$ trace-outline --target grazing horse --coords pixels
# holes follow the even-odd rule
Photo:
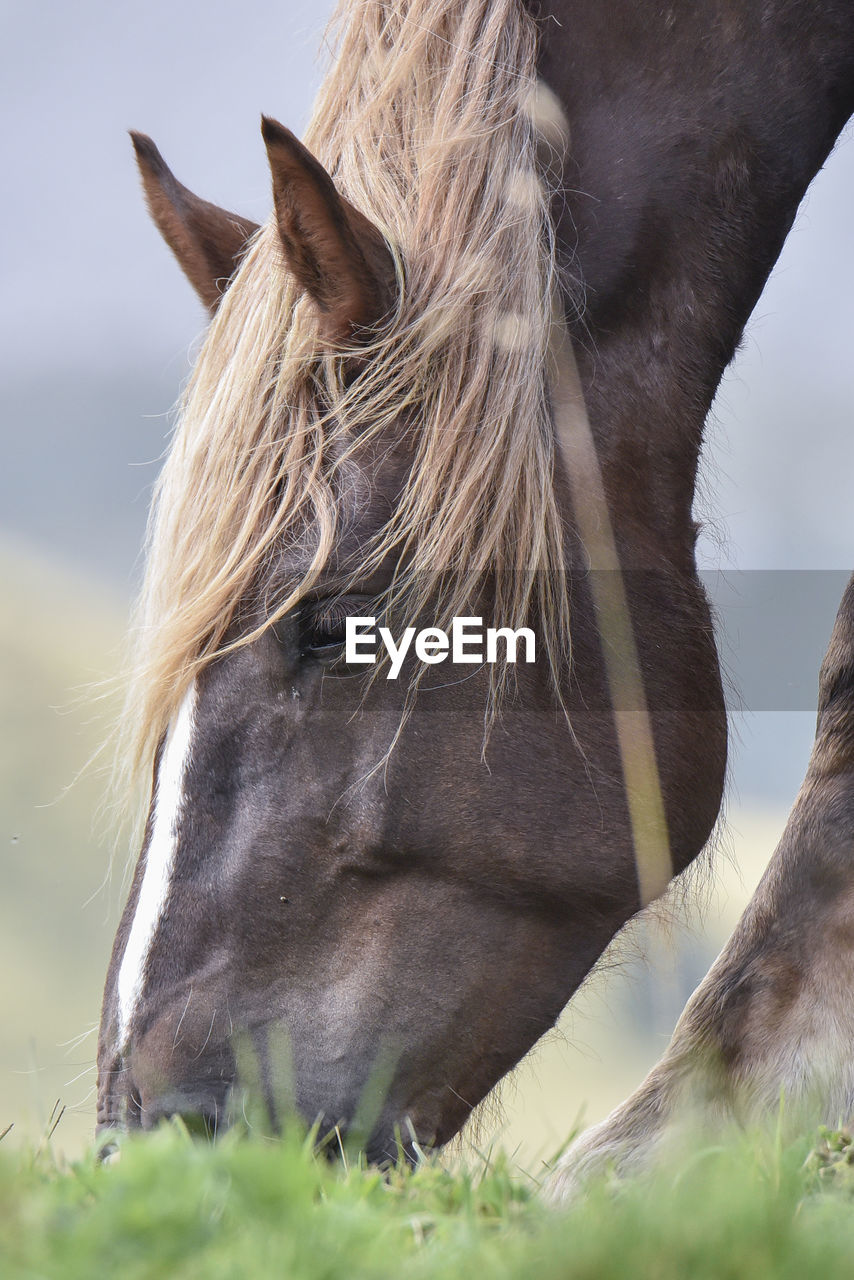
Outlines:
[[[98,1127],[148,1127],[175,1113],[216,1130],[238,1073],[239,1044],[251,1046],[257,1087],[274,1111],[284,1076],[290,1102],[324,1130],[348,1126],[374,1160],[441,1144],[554,1021],[615,933],[700,853],[718,817],[726,762],[726,718],[708,603],[696,575],[692,502],[705,414],[808,186],[854,106],[854,13],[846,0],[675,0],[669,5],[581,0],[342,0],[337,53],[303,144],[274,120],[264,119],[275,214],[261,229],[196,197],[173,177],[150,139],[133,136],[152,217],[212,315],[155,497],[124,727],[125,786],[148,791],[141,852],[108,971],[99,1044]],[[536,662],[494,665],[440,652],[439,630],[466,615],[537,636]],[[365,616],[432,635],[394,681],[387,666],[359,667],[345,642],[350,623]],[[706,1001],[694,1020],[701,1038],[721,1032],[727,1066],[747,1074],[755,1057],[742,951],[716,980],[739,986],[737,1018],[723,1031],[720,1001]],[[823,676],[823,719],[843,749],[849,605]],[[766,955],[767,922],[747,926],[753,963]],[[776,1019],[780,1070],[797,1030]],[[635,1144],[655,1127],[650,1113],[621,1130]]]

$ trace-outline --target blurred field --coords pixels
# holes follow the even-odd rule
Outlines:
[[[123,606],[83,580],[16,547],[0,544],[0,577],[5,605],[0,615],[0,713],[4,727],[0,756],[0,813],[3,859],[0,905],[0,965],[4,974],[0,1012],[0,1130],[15,1122],[8,1142],[26,1143],[39,1134],[57,1097],[67,1108],[54,1142],[69,1155],[81,1152],[93,1131],[95,1035],[102,983],[122,896],[128,851],[117,851],[112,879],[107,879],[111,851],[98,837],[104,773],[96,766],[74,781],[103,737],[107,713],[83,697],[84,687],[114,671],[123,624]],[[659,1054],[686,999],[729,932],[776,843],[785,815],[738,812],[730,814],[730,834],[714,878],[699,881],[708,902],[701,924],[698,910],[668,926],[644,921],[620,941],[562,1019],[560,1026],[501,1089],[500,1106],[490,1101],[460,1146],[464,1153],[500,1142],[516,1163],[532,1169],[559,1146],[578,1122],[598,1119],[630,1091]]]
[[[120,1274],[124,1280],[229,1280],[237,1276],[280,1276],[292,1280],[334,1280],[397,1276],[468,1280],[473,1274],[515,1280],[621,1280],[628,1275],[639,1280],[848,1280],[854,1244],[850,1134],[806,1135],[789,1146],[770,1133],[735,1134],[711,1147],[698,1141],[672,1157],[663,1169],[632,1184],[595,1186],[566,1210],[555,1212],[501,1158],[452,1175],[432,1160],[414,1172],[401,1168],[386,1177],[355,1164],[315,1157],[297,1134],[275,1143],[233,1133],[216,1146],[194,1142],[184,1134],[166,1129],[123,1144],[118,1165],[97,1167],[91,1157],[70,1168],[53,1164],[50,1152],[0,1152],[0,1237],[4,1280],[90,1280],[94,1276]]]
[[[94,1035],[79,1039],[98,1023],[99,993],[115,923],[122,869],[119,865],[112,889],[105,886],[109,852],[99,840],[97,812],[104,782],[95,766],[74,781],[100,743],[104,726],[91,699],[82,700],[86,688],[114,669],[123,624],[119,605],[84,581],[56,569],[33,554],[0,543],[0,582],[4,601],[0,617],[0,837],[2,841],[2,892],[0,896],[0,969],[3,975],[0,1023],[0,1128],[14,1121],[18,1141],[39,1130],[56,1097],[68,1104],[61,1137],[68,1150],[79,1150],[91,1131]]]

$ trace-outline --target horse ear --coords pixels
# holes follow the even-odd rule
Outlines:
[[[256,224],[197,197],[174,177],[153,141],[147,135],[130,131],[149,209],[154,221],[192,285],[211,314],[215,312],[250,238],[258,228]]]
[[[338,192],[330,175],[293,133],[273,119],[262,116],[262,131],[270,163],[277,223],[287,265],[301,287],[311,296],[321,316],[324,336],[334,344],[351,343],[362,331],[371,329],[389,313],[395,297],[396,282],[393,258],[380,231]]]

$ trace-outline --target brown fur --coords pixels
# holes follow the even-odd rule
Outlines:
[[[249,220],[224,210],[196,196],[174,177],[155,144],[147,135],[132,130],[131,135],[149,209],[154,221],[190,282],[212,315],[215,311],[258,226]]]
[[[271,169],[277,225],[288,267],[298,284],[309,294],[322,314],[322,335],[335,347],[352,343],[359,331],[369,331],[390,312],[395,294],[395,272],[393,259],[376,227],[337,191],[329,175],[292,132],[269,117],[264,117],[262,129]]]

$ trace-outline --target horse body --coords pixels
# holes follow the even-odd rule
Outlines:
[[[233,602],[222,641],[194,673],[191,732],[182,754],[161,743],[146,837],[108,975],[99,1051],[99,1125],[151,1125],[166,1113],[200,1114],[215,1127],[236,1074],[235,1035],[250,1039],[269,1099],[276,1093],[271,1031],[287,1032],[293,1099],[310,1122],[352,1124],[373,1072],[385,1073],[385,1096],[362,1136],[373,1158],[393,1153],[395,1128],[407,1125],[416,1144],[446,1142],[489,1089],[551,1024],[614,934],[642,904],[635,859],[637,836],[617,723],[644,708],[612,706],[595,599],[573,511],[567,461],[555,460],[554,493],[562,518],[572,606],[572,660],[559,679],[573,734],[557,704],[547,662],[519,670],[484,746],[484,709],[491,696],[483,671],[427,683],[410,704],[405,683],[340,679],[328,608],[359,613],[388,587],[394,558],[341,593],[343,577],[402,501],[412,463],[411,422],[405,414],[355,445],[337,479],[339,508],[350,513],[305,602],[266,627],[271,587],[306,576],[313,560],[304,530],[273,545],[264,586]],[[700,852],[716,819],[722,791],[727,731],[708,605],[696,576],[691,508],[703,424],[716,387],[807,188],[853,106],[854,23],[845,5],[587,5],[565,0],[539,12],[539,72],[564,107],[572,138],[555,210],[559,245],[574,280],[564,298],[620,560],[654,742],[670,867],[678,873]],[[395,277],[369,216],[340,199],[326,172],[276,125],[267,124],[281,251],[331,342],[346,345],[356,384],[373,354],[353,352],[353,338],[387,313]],[[194,200],[142,140],[137,144],[152,211],[195,286],[215,310],[223,259],[242,252],[248,228]],[[459,20],[459,32],[481,40],[503,6],[473,3],[431,8],[434,21]],[[488,617],[495,599],[487,571],[478,597]],[[155,854],[163,847],[162,893],[153,894]],[[227,336],[227,305],[208,342]]]

